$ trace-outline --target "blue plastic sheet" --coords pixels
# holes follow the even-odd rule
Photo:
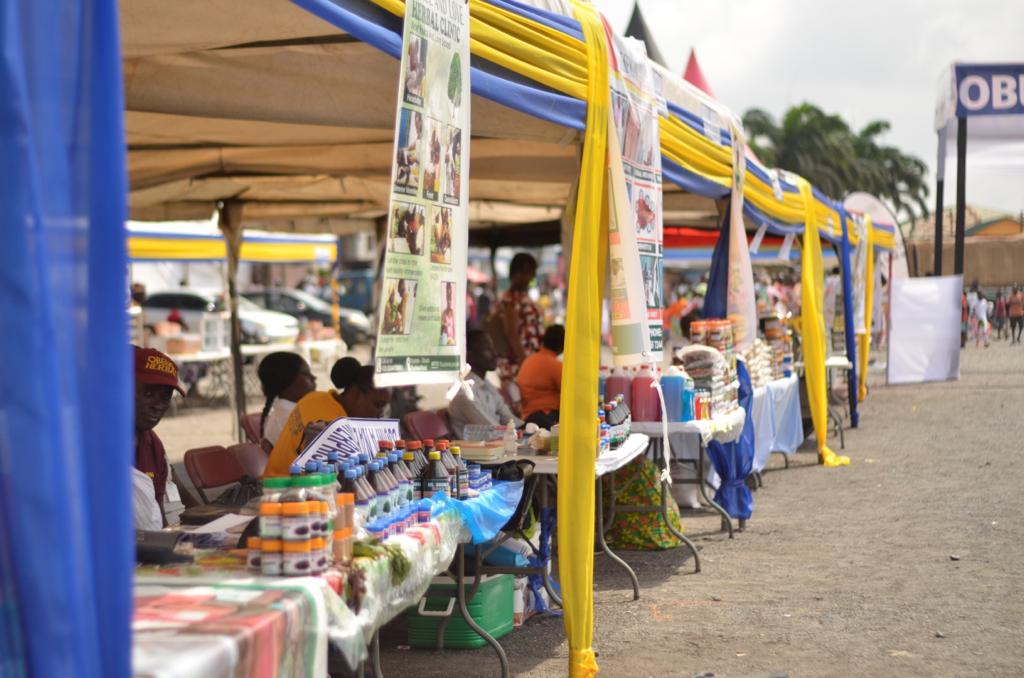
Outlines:
[[[751,517],[754,506],[753,496],[745,481],[752,471],[754,456],[754,425],[750,416],[745,419],[741,435],[736,441],[724,444],[713,439],[707,446],[707,454],[720,478],[721,482],[714,499],[731,517],[744,520]],[[737,375],[739,382],[739,405],[749,412],[751,408],[753,397],[753,391],[748,371],[743,361],[737,361]]]
[[[8,358],[0,362],[0,675],[119,677],[130,676],[133,545],[131,490],[131,382],[126,307],[125,188],[122,81],[116,0],[0,0],[0,233],[0,315],[4,320],[0,351]]]
[[[730,236],[731,227],[729,227],[731,206],[727,206],[712,257],[708,283],[704,301],[702,317],[707,318],[723,319],[727,317],[727,303]]]
[[[513,515],[522,497],[524,486],[524,481],[494,481],[492,489],[483,492],[477,497],[462,501],[453,499],[446,494],[434,495],[434,514],[450,509],[457,511],[471,533],[473,544],[481,544],[492,540]]]

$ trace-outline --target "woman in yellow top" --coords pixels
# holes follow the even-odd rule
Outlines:
[[[338,390],[311,392],[300,399],[292,411],[270,455],[264,476],[287,476],[291,465],[302,450],[307,431],[314,434],[319,432],[325,424],[343,417],[380,418],[390,400],[390,390],[374,387],[374,369],[372,365],[362,366],[355,358],[345,357],[336,362],[331,372],[331,379]]]

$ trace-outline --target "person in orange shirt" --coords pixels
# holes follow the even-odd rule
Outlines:
[[[390,390],[376,387],[374,383],[374,369],[372,365],[362,366],[355,358],[348,357],[338,360],[331,372],[331,379],[338,390],[311,392],[301,398],[292,410],[268,460],[263,477],[287,476],[291,465],[308,440],[312,439],[328,423],[342,417],[381,418],[390,400]]]
[[[549,326],[543,336],[541,350],[527,357],[520,367],[516,380],[522,395],[522,410],[524,420],[528,423],[534,423],[543,428],[549,429],[558,422],[562,379],[562,364],[558,357],[564,351],[565,329],[560,325]]]

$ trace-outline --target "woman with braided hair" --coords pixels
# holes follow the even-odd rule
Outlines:
[[[261,436],[272,448],[280,435],[289,416],[299,400],[316,389],[316,380],[305,360],[297,354],[286,352],[277,352],[267,355],[261,362],[257,371],[266,400],[261,416],[260,427]]]

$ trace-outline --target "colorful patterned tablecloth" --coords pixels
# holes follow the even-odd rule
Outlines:
[[[145,678],[272,678],[280,676],[327,677],[328,643],[340,652],[352,667],[367,658],[367,646],[377,630],[423,596],[433,578],[447,568],[459,544],[471,541],[471,531],[459,511],[448,508],[430,521],[388,541],[398,546],[412,566],[400,583],[393,580],[390,558],[356,559],[351,566],[363,570],[366,590],[357,613],[344,600],[346,573],[334,570],[320,577],[261,577],[247,573],[242,553],[199,552],[194,565],[161,568],[141,567],[136,570],[133,630],[133,673]],[[508,515],[514,511],[519,496],[509,496]]]

